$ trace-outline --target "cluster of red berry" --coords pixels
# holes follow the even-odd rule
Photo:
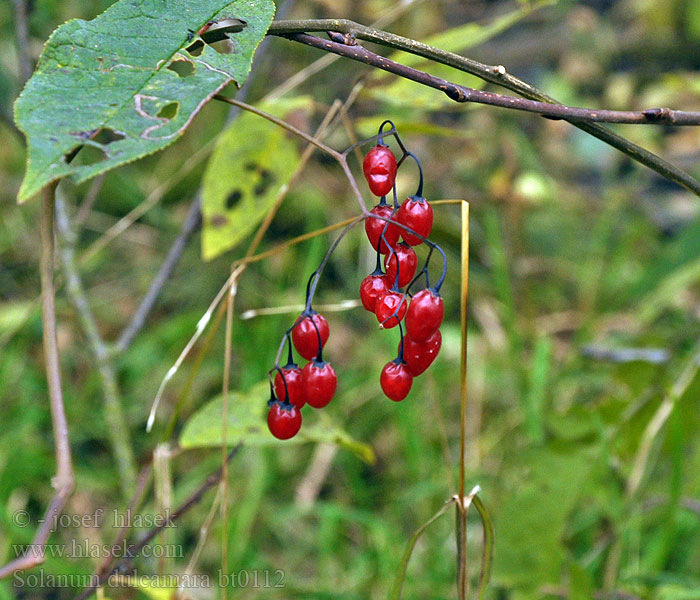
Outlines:
[[[277,439],[289,439],[299,432],[302,421],[301,408],[306,404],[315,408],[323,408],[330,402],[335,393],[337,385],[337,376],[331,364],[323,360],[322,354],[323,348],[329,336],[329,326],[326,319],[308,306],[285,336],[288,344],[288,363],[283,367],[275,367],[274,383],[271,387],[271,397],[268,402],[269,410],[267,420],[270,431]],[[292,352],[292,343],[299,354],[309,361],[302,369],[294,362]]]
[[[405,150],[401,161],[409,156],[417,162],[420,173],[420,181],[417,193],[407,199],[399,206],[396,200],[395,181],[398,165],[395,156],[380,138],[379,143],[370,150],[363,162],[363,170],[373,194],[381,197],[380,202],[370,211],[373,216],[365,220],[365,231],[372,246],[377,252],[377,268],[362,281],[360,288],[361,300],[365,309],[374,313],[382,328],[388,329],[399,326],[401,337],[396,358],[385,365],[380,376],[381,387],[387,397],[397,402],[403,400],[409,393],[415,376],[422,374],[436,358],[441,346],[440,326],[444,315],[444,304],[439,292],[445,273],[435,287],[428,287],[427,261],[422,273],[415,277],[418,261],[414,247],[425,242],[430,248],[429,260],[433,250],[438,249],[444,255],[439,247],[428,240],[433,224],[433,211],[428,201],[422,196],[423,180],[420,164],[414,154]],[[425,275],[426,287],[408,299],[410,288],[421,276]],[[387,204],[385,195],[394,189],[394,206]],[[406,336],[400,323],[405,318]],[[384,255],[384,272],[380,255]]]
[[[380,126],[377,144],[368,153],[363,162],[363,170],[371,191],[382,198],[365,220],[365,229],[370,242],[377,253],[377,269],[362,281],[360,292],[362,304],[369,311],[374,313],[382,328],[388,329],[399,326],[400,337],[397,357],[384,366],[380,379],[382,390],[392,401],[401,401],[409,394],[414,377],[423,373],[435,359],[441,347],[440,327],[444,314],[444,306],[439,291],[446,274],[446,258],[442,249],[427,238],[432,229],[433,213],[431,206],[422,195],[423,175],[419,160],[403,146],[393,124],[388,121]],[[339,240],[337,240],[318,269],[312,275],[307,286],[305,309],[284,336],[278,354],[288,345],[288,363],[281,368],[278,361],[271,371],[269,410],[267,420],[270,431],[277,439],[289,439],[299,432],[302,421],[301,408],[306,404],[320,409],[330,402],[336,390],[337,378],[333,367],[322,358],[323,348],[329,336],[328,321],[311,308],[312,300],[322,270]],[[420,179],[417,193],[398,205],[395,182],[398,169],[408,156],[418,164]],[[438,250],[443,259],[443,272],[437,284],[430,288],[428,266],[434,250]],[[422,271],[416,276],[418,260],[414,247],[424,243],[430,248]],[[383,140],[384,135],[394,135],[403,152],[399,162]],[[292,345],[302,357],[309,361],[302,369],[293,361]],[[426,287],[412,296],[409,290],[423,275]],[[394,206],[387,204],[386,195],[393,190]],[[381,133],[386,123],[392,125],[391,133]],[[406,336],[401,324],[405,317]]]

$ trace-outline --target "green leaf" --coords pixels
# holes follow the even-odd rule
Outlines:
[[[253,114],[245,112],[218,139],[204,174],[202,192],[203,203],[202,208],[203,218],[202,252],[204,260],[209,260],[234,247],[256,227],[274,205],[280,193],[288,184],[294,173],[299,162],[299,155],[295,145],[280,127]],[[312,107],[312,100],[308,97],[300,97],[286,100],[282,99],[260,106],[267,112],[279,117],[291,111]]]
[[[242,441],[248,446],[258,447],[269,446],[286,446],[297,443],[316,442],[335,444],[350,450],[365,462],[373,463],[376,458],[371,447],[354,439],[344,431],[330,422],[326,415],[318,414],[318,416],[308,409],[304,410],[304,419],[313,420],[318,418],[320,422],[304,423],[300,432],[291,440],[279,441],[270,434],[266,424],[267,407],[266,401],[269,396],[269,384],[264,382],[258,384],[246,393],[230,392],[228,402],[228,424],[226,436],[227,445],[234,445]],[[185,449],[221,446],[222,440],[222,397],[217,397],[198,410],[186,423],[180,437],[180,446]]]
[[[57,28],[47,42],[35,72],[15,105],[15,121],[28,139],[28,166],[18,197],[21,203],[51,182],[71,174],[78,182],[166,147],[183,133],[195,115],[212,96],[233,80],[240,85],[247,77],[254,52],[267,30],[274,14],[274,2],[267,0],[122,0],[91,21],[72,20]],[[244,21],[241,30],[229,33],[230,54],[221,53],[193,33],[211,21],[221,22],[227,19]],[[91,146],[98,160],[91,164],[69,163],[65,158],[82,146]]]

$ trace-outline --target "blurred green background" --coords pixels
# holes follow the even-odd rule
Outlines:
[[[368,136],[385,117],[395,120],[405,142],[422,159],[427,198],[464,198],[471,202],[467,486],[479,485],[497,530],[490,598],[642,598],[673,600],[700,598],[700,378],[697,374],[700,307],[700,212],[697,198],[566,123],[482,106],[464,106],[356,63],[340,60],[285,93],[313,97],[307,108],[287,115],[298,127],[313,132],[334,99],[345,100],[360,79],[365,83],[347,115],[357,137]],[[443,289],[447,309],[442,353],[404,402],[395,405],[380,394],[379,371],[396,350],[397,333],[378,331],[374,318],[360,308],[328,314],[332,334],[326,350],[339,375],[339,395],[323,413],[377,455],[372,465],[345,448],[311,443],[244,448],[230,465],[229,531],[224,532],[217,513],[193,572],[214,576],[221,562],[221,537],[229,536],[229,572],[249,572],[252,581],[228,592],[234,598],[384,599],[409,536],[456,492],[459,442],[459,208],[437,207],[433,238],[446,249],[451,266]],[[700,110],[700,5],[694,0],[561,0],[522,15],[523,3],[503,2],[299,0],[285,5],[291,17],[346,17],[367,24],[384,15],[387,30],[421,40],[471,22],[477,24],[461,45],[465,55],[506,69],[570,105],[624,109],[664,106]],[[50,498],[55,461],[42,356],[38,269],[38,201],[15,204],[25,159],[23,142],[7,123],[20,88],[13,2],[0,4],[0,421],[0,562],[15,557],[14,544],[28,544]],[[109,173],[99,185],[63,183],[62,192],[72,211],[88,193],[98,193],[78,235],[78,255],[162,185],[164,194],[142,218],[79,266],[102,336],[113,341],[129,320],[179,230],[202,178],[208,154],[195,154],[225,128],[230,107],[210,103],[178,142],[160,153]],[[248,242],[205,264],[195,235],[139,337],[114,363],[137,466],[148,463],[195,362],[190,357],[166,390],[153,433],[144,427],[157,388]],[[59,341],[77,489],[65,512],[78,515],[123,508],[127,502],[115,464],[96,364],[72,306],[61,288],[58,295]],[[306,282],[333,238],[328,234],[249,267],[239,285],[234,326],[232,386],[243,393],[262,380],[295,313],[241,320],[244,310],[301,303]],[[262,244],[265,248],[358,213],[343,172],[328,157],[315,153],[280,210]],[[185,420],[221,392],[224,340],[220,329],[200,368],[157,479],[173,491],[148,494],[142,514],[178,504],[221,462],[218,448],[174,451]],[[449,514],[431,527],[416,546],[404,588],[404,598],[456,598],[454,522]],[[322,304],[357,298],[360,280],[373,269],[374,257],[358,229],[338,247],[316,296]],[[253,66],[247,100],[256,103],[322,54],[284,40],[269,39]],[[699,129],[619,126],[619,132],[700,177]],[[45,0],[30,3],[30,51],[35,60],[51,31],[69,18],[94,18],[111,1]],[[212,492],[160,541],[183,549],[182,557],[137,559],[138,573],[183,573],[213,501]],[[72,598],[74,587],[17,587],[11,579],[0,583],[0,598]],[[63,526],[50,540],[59,545],[85,539],[108,545],[117,530]],[[68,557],[47,559],[43,574],[91,574],[101,559]],[[475,580],[479,567],[482,527],[474,514],[469,527],[470,566]],[[172,592],[127,588],[105,590],[107,598],[170,597]],[[253,587],[251,574],[277,571],[284,571],[283,587]],[[351,142],[340,121],[326,140],[340,150]],[[415,178],[409,167],[399,178],[399,194],[413,193]],[[12,519],[17,510],[28,510],[33,526],[20,528]],[[217,589],[192,589],[181,597],[214,598]],[[429,71],[464,82],[464,75],[421,63]],[[323,418],[305,408],[305,425]]]

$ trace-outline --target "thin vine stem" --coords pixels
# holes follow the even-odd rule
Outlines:
[[[59,354],[56,325],[54,270],[55,250],[54,238],[55,206],[55,194],[57,183],[44,187],[40,220],[41,253],[40,266],[43,348],[53,428],[57,468],[57,473],[52,482],[55,490],[44,517],[34,536],[31,547],[43,547],[47,542],[62,511],[73,492],[75,484],[67,421],[61,382]],[[12,560],[0,568],[0,579],[10,576],[18,571],[30,569],[43,562],[43,553],[29,552]]]
[[[442,91],[451,99],[460,103],[470,102],[535,113],[551,118],[591,122],[626,124],[661,124],[677,126],[700,126],[700,112],[676,110],[665,108],[652,108],[636,111],[624,111],[604,109],[593,109],[556,104],[484,91],[454,83],[402,64],[372,52],[357,43],[345,43],[333,40],[327,40],[304,33],[277,34],[277,35],[348,58],[358,61]]]

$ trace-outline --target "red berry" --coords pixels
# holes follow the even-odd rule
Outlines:
[[[363,163],[363,171],[373,194],[380,197],[385,196],[391,191],[394,185],[397,169],[397,164],[395,156],[387,146],[378,144],[369,151],[365,157]]]
[[[413,375],[410,369],[405,362],[396,362],[395,360],[387,363],[382,370],[380,378],[380,382],[382,389],[387,397],[396,402],[402,401],[409,394],[413,381]]]
[[[315,360],[306,364],[302,372],[304,388],[304,392],[307,403],[314,408],[321,408],[326,406],[330,402],[333,397],[337,387],[337,376],[332,366],[328,362]]]
[[[428,289],[424,289],[412,297],[406,316],[406,331],[408,336],[417,342],[422,342],[428,339],[441,325],[444,315],[444,306],[442,298],[432,290]]]
[[[417,342],[408,336],[404,336],[403,357],[414,376],[420,375],[430,366],[437,356],[440,350],[442,339],[440,330],[438,328],[425,342]]]
[[[282,374],[278,371],[275,376],[274,383],[274,388],[276,396],[281,402],[286,399],[286,391],[289,391],[289,401],[299,409],[303,407],[305,403],[303,383],[302,380],[302,371],[296,364],[291,364],[281,368]]]
[[[301,356],[306,359],[312,359],[318,356],[320,350],[325,344],[329,336],[329,326],[327,320],[320,314],[314,313],[310,316],[303,316],[292,330],[292,339],[294,346]],[[318,334],[320,334],[321,340],[321,348],[319,348],[318,339]]]
[[[365,309],[371,312],[375,311],[376,302],[379,296],[385,293],[392,285],[384,275],[376,275],[372,274],[367,276],[361,283],[360,292],[360,298]]]
[[[375,313],[379,322],[381,327],[388,329],[397,326],[407,312],[407,304],[405,295],[401,293],[390,290],[379,297],[375,307]]]
[[[365,220],[365,230],[369,240],[374,249],[379,250],[381,254],[386,254],[389,250],[387,243],[391,249],[395,247],[402,232],[399,227],[384,220],[370,217]],[[387,204],[379,204],[371,209],[370,213],[385,218],[395,218],[392,207]],[[383,232],[384,234],[384,240],[380,239]],[[381,249],[380,245],[381,240]]]
[[[386,277],[392,287],[396,281],[396,266],[398,261],[399,278],[398,283],[398,287],[404,287],[412,280],[415,274],[417,266],[417,256],[414,250],[406,243],[400,243],[394,249],[394,253],[388,253],[384,259],[384,263],[386,271]]]
[[[301,428],[302,420],[301,413],[295,405],[275,401],[270,407],[267,418],[268,427],[273,436],[281,440],[289,439],[295,436]]]
[[[421,197],[414,196],[405,200],[401,205],[396,215],[396,220],[427,239],[432,229],[433,221],[433,211],[428,201]],[[411,246],[415,246],[421,244],[422,240],[402,228],[401,233],[404,241]]]

